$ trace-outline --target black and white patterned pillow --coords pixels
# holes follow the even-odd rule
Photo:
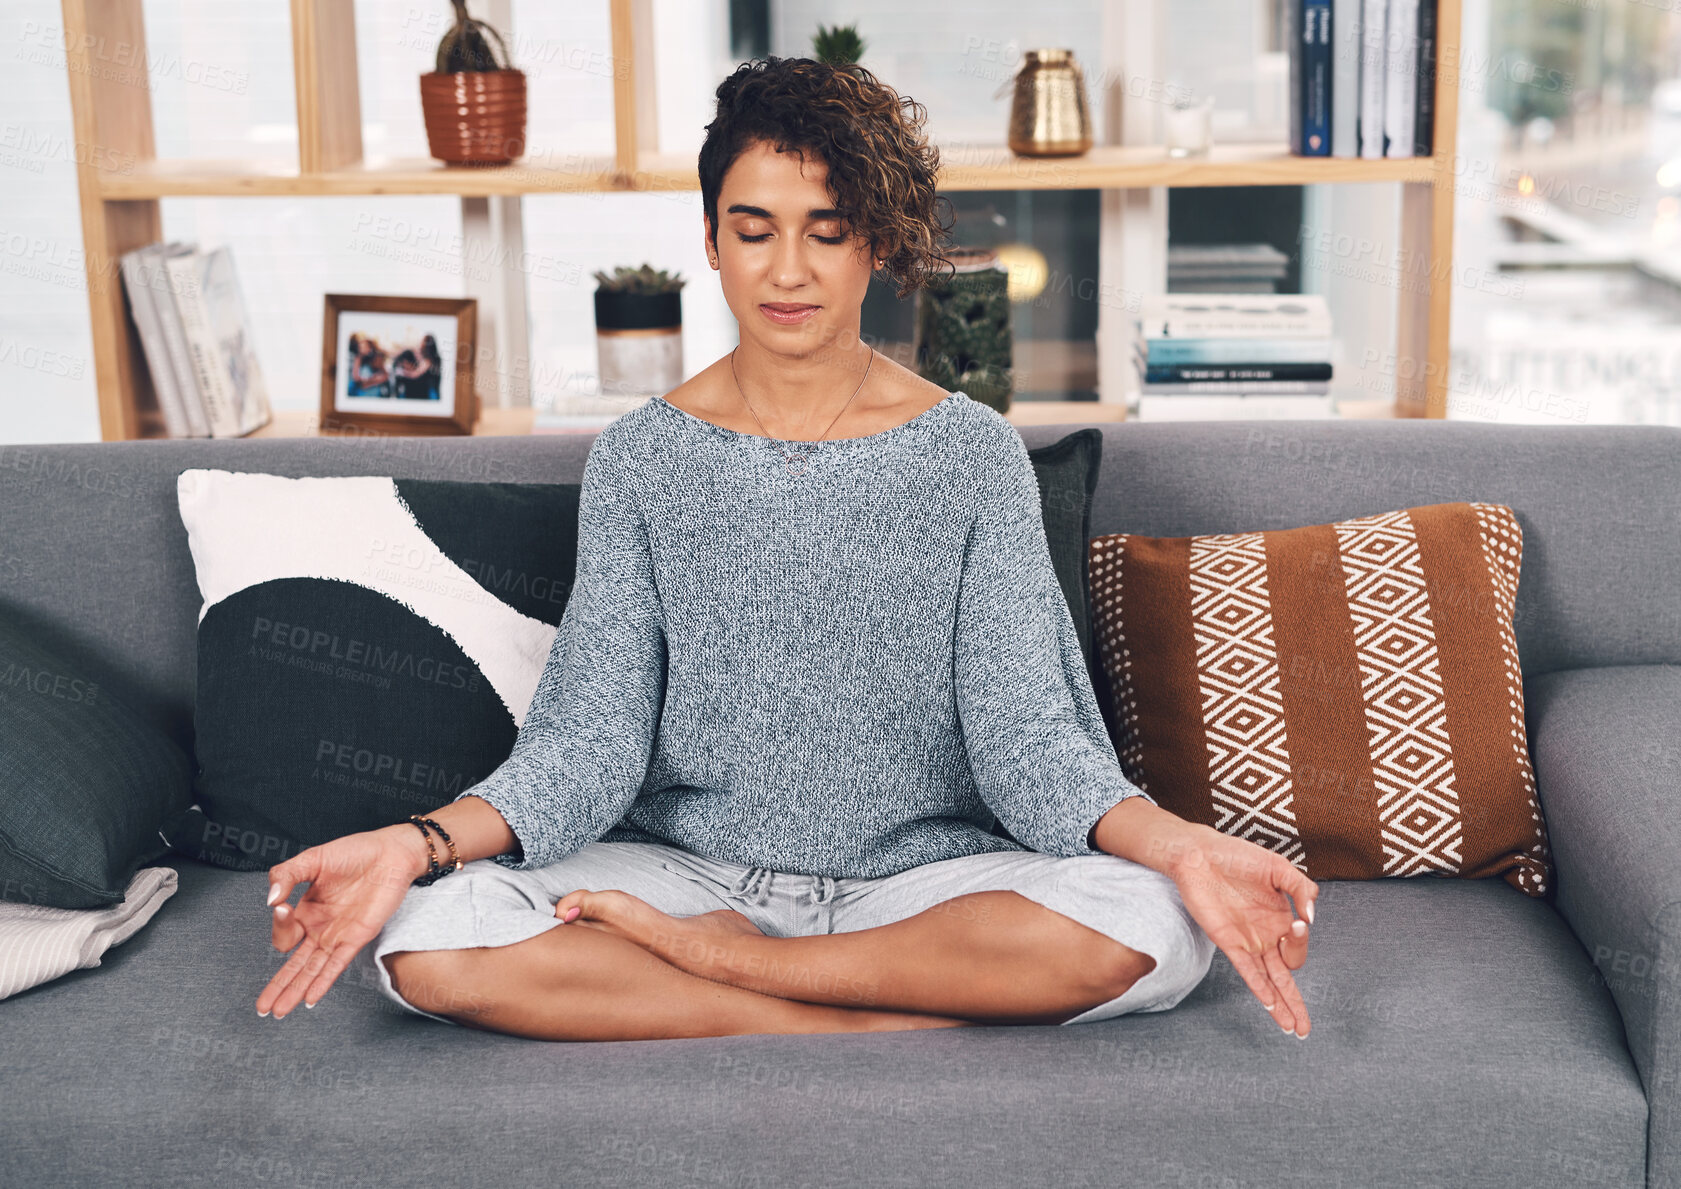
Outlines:
[[[296,478],[191,468],[178,476],[178,499],[203,599],[197,632],[195,805],[162,831],[174,851],[241,871],[265,869],[306,847],[438,809],[494,771],[509,754],[547,659],[575,577],[579,486],[409,480],[374,476]]]

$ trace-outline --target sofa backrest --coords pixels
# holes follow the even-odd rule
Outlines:
[[[1519,650],[1525,674],[1606,664],[1681,663],[1681,429],[1642,427],[1532,427],[1440,422],[1329,422],[1104,424],[1105,445],[1092,531],[1180,535],[1293,527],[1442,501],[1482,500],[1513,506],[1526,533],[1517,611]],[[0,447],[0,613],[25,619],[48,642],[99,661],[185,743],[191,739],[196,624],[201,601],[175,495],[175,476],[186,467],[211,467],[294,476],[365,475],[526,483],[579,481],[593,433],[528,437],[185,440]],[[1023,428],[1029,447],[1051,443],[1078,425]]]

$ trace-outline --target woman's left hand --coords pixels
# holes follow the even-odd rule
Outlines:
[[[1165,871],[1176,882],[1185,906],[1284,1030],[1304,1038],[1310,1030],[1307,1009],[1291,972],[1305,964],[1309,931],[1319,887],[1283,856],[1245,840],[1232,837],[1205,826],[1193,826],[1180,841],[1175,860]],[[1303,918],[1293,916],[1292,898]]]
[[[1140,863],[1173,879],[1188,911],[1221,950],[1281,1028],[1303,1038],[1310,1031],[1307,1010],[1291,972],[1305,964],[1309,931],[1319,888],[1284,857],[1248,841],[1225,835],[1209,826],[1188,821],[1140,796],[1128,796],[1109,809],[1095,825],[1088,840],[1092,848]],[[1304,919],[1292,915],[1291,898]]]

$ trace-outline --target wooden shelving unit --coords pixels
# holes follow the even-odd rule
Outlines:
[[[95,46],[127,43],[136,62],[146,60],[141,0],[62,0],[74,132],[78,142],[108,151],[79,155],[78,180],[102,436],[108,441],[162,435],[164,429],[120,282],[121,254],[162,238],[160,199],[187,196],[505,195],[698,189],[693,156],[652,150],[652,0],[610,0],[614,69],[615,153],[548,162],[539,154],[501,168],[452,168],[428,159],[369,159],[363,153],[353,11],[350,0],[290,0],[299,148],[296,159],[161,160],[156,157],[149,90],[128,72],[110,71],[93,59]],[[1399,288],[1395,415],[1445,417],[1451,271],[1434,262],[1451,260],[1457,82],[1451,68],[1438,68],[1433,157],[1367,160],[1295,157],[1282,145],[1218,145],[1204,158],[1171,158],[1159,147],[1097,146],[1078,158],[1022,158],[1002,145],[941,144],[941,187],[948,190],[1070,189],[1392,182],[1402,184],[1400,255],[1412,264],[1413,282]],[[1460,0],[1438,0],[1438,63],[1458,62]],[[279,418],[270,433],[313,433],[314,417]],[[99,168],[112,158],[131,163],[122,173]]]

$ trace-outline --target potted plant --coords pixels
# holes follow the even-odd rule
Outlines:
[[[827,27],[819,23],[817,33],[812,36],[813,56],[818,61],[841,66],[859,63],[867,44],[861,38],[855,25]]]
[[[1001,267],[997,251],[984,248],[955,247],[943,253],[953,266],[952,274],[935,278],[918,291],[914,317],[913,357],[918,375],[950,391],[962,390],[973,399],[1005,414],[1010,410],[1013,394],[1013,353],[1007,271]]]
[[[594,274],[599,284],[594,297],[601,393],[605,395],[661,395],[677,387],[683,379],[680,291],[686,280],[645,264],[639,268],[617,267],[611,277],[598,269]]]
[[[505,165],[525,152],[526,76],[510,65],[505,44],[499,34],[485,22],[468,17],[466,0],[452,0],[456,21],[439,42],[434,72],[420,75],[421,98],[430,151],[434,157],[451,164],[476,165]]]

